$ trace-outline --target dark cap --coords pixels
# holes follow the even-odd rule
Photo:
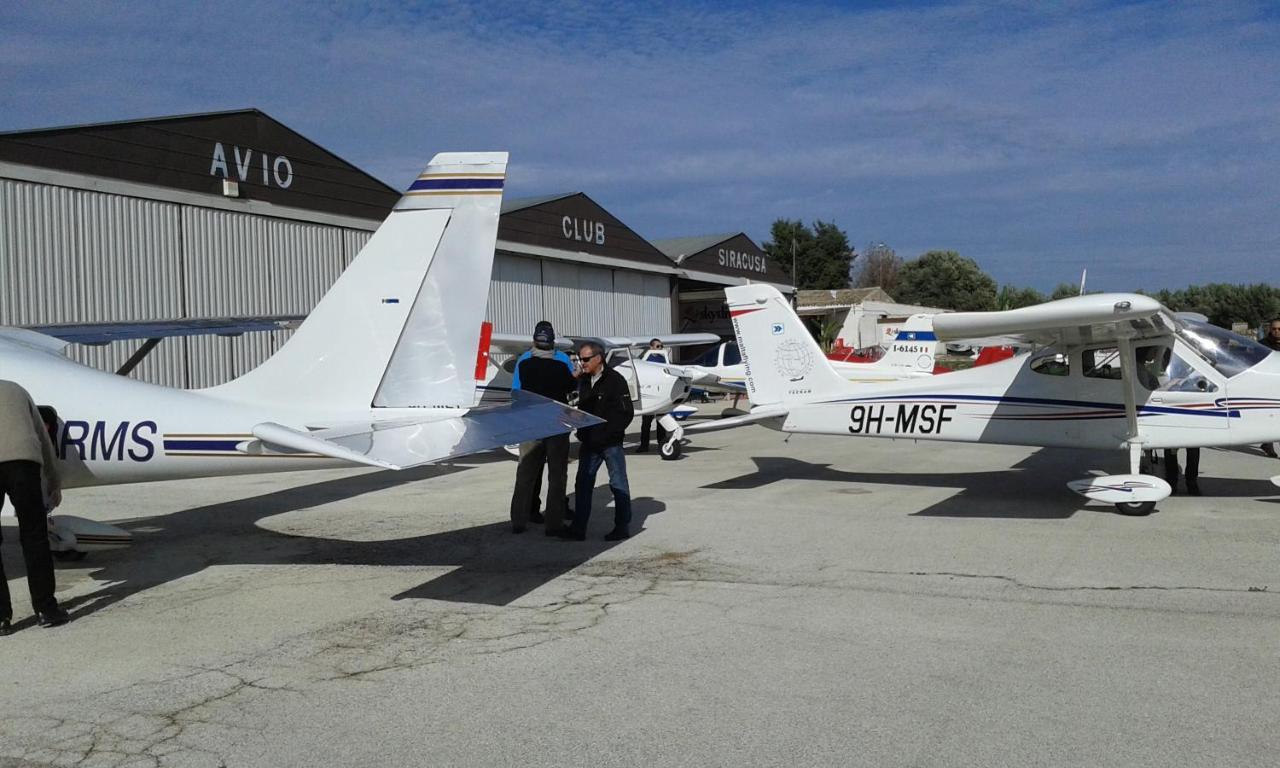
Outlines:
[[[537,322],[533,335],[534,345],[541,349],[549,349],[553,348],[555,339],[555,333],[552,324],[545,320]]]

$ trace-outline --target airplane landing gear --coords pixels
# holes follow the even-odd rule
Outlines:
[[[1152,501],[1128,503],[1116,503],[1115,505],[1120,514],[1131,516],[1142,516],[1149,515],[1155,508],[1156,502]]]
[[[665,414],[659,418],[659,423],[668,434],[668,439],[659,446],[660,456],[665,460],[674,460],[679,458],[681,451],[681,443],[683,435],[683,429],[677,421],[669,414]]]

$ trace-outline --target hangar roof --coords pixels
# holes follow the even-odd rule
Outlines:
[[[676,269],[662,252],[584,193],[574,192],[504,201],[498,232],[498,248],[502,250],[584,263],[626,267],[669,274],[675,273]]]
[[[233,110],[0,133],[0,161],[194,192],[223,197],[223,179],[236,180],[240,198],[303,209],[370,219],[382,219],[400,197],[399,192],[257,109]]]
[[[749,280],[777,285],[786,292],[792,291],[789,269],[780,265],[743,232],[686,237],[654,241],[657,247],[680,266],[686,277],[712,284],[739,284]]]

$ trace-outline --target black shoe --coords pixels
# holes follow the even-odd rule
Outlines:
[[[585,531],[580,531],[570,527],[558,531],[555,535],[561,539],[573,541],[586,541],[586,536]]]
[[[649,446],[645,445],[640,445],[634,452],[638,454],[641,453],[645,453],[649,452]]]
[[[627,539],[631,536],[628,530],[621,528],[615,528],[605,535],[604,540],[609,541],[618,541]]]
[[[13,630],[11,624],[11,616],[6,618],[0,619],[0,636],[6,636],[12,634]]]
[[[528,522],[535,524],[543,524],[545,518],[540,512],[536,511],[532,511],[529,516]]]
[[[1277,452],[1273,444],[1268,443],[1262,445],[1262,450],[1265,455],[1272,458],[1277,458]]]
[[[1186,484],[1186,492],[1192,496],[1202,496],[1201,492],[1196,481],[1188,481]]]
[[[69,621],[69,615],[63,608],[55,607],[38,612],[38,624],[42,627],[54,627],[62,625]]]

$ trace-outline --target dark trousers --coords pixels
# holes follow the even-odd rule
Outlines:
[[[625,453],[622,445],[614,445],[603,449],[581,448],[575,484],[575,502],[572,526],[574,530],[585,533],[592,508],[592,496],[597,473],[602,464],[606,466],[615,504],[614,529],[628,531],[632,516],[631,501],[625,463]]]
[[[1185,480],[1189,487],[1198,485],[1198,476],[1200,457],[1200,448],[1187,448],[1186,453]],[[1177,458],[1177,449],[1165,449],[1164,453],[1165,467],[1165,479],[1173,489],[1177,488],[1179,473],[1179,466]]]
[[[569,446],[569,434],[563,434],[520,444],[521,448],[510,512],[513,528],[521,530],[527,526],[531,511],[536,511],[544,465],[548,470],[547,500],[545,520],[547,530],[554,531],[564,526]]]
[[[33,609],[38,612],[56,608],[54,568],[48,538],[47,516],[44,504],[40,464],[32,461],[0,461],[0,505],[6,495],[14,507],[19,523],[19,536],[26,566],[28,585]],[[12,603],[2,561],[0,561],[0,617],[12,617]]]
[[[656,417],[653,415],[644,415],[642,419],[639,450],[643,451],[648,450],[650,443],[650,433]],[[665,443],[667,436],[667,432],[659,422],[657,425],[657,441],[659,445]]]

